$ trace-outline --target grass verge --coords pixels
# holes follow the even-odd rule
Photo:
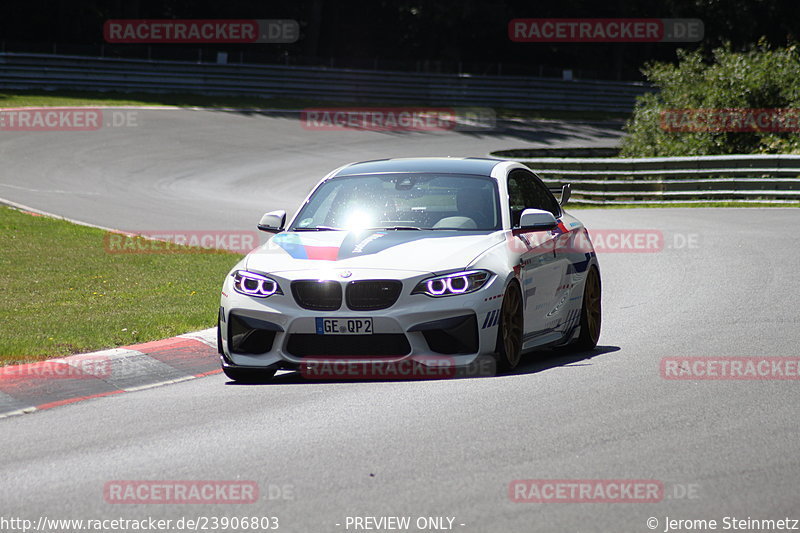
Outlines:
[[[299,99],[240,97],[164,93],[164,94],[108,92],[70,91],[49,92],[45,91],[7,91],[0,92],[0,108],[21,107],[42,107],[65,106],[87,107],[92,106],[161,106],[221,108],[225,107],[293,109],[312,106],[312,102]]]
[[[35,216],[0,205],[0,275],[4,289],[0,294],[0,364],[30,361],[149,341],[210,327],[215,324],[221,285],[226,273],[240,258],[238,254],[222,251],[207,252],[184,247],[170,253],[108,253],[104,245],[105,231],[42,216]]]

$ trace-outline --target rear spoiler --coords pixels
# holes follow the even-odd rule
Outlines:
[[[571,195],[571,184],[567,183],[560,187],[549,187],[550,192],[555,196],[558,196],[560,192],[559,204],[562,206],[566,205]]]

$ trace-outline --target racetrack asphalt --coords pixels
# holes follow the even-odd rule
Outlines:
[[[552,121],[524,121],[500,120],[496,129],[487,131],[453,132],[314,131],[303,128],[296,113],[192,110],[129,110],[136,118],[128,126],[81,132],[0,132],[0,151],[4,163],[0,171],[0,197],[55,214],[98,225],[134,232],[141,230],[252,230],[264,212],[280,208],[292,213],[317,181],[332,170],[347,163],[380,158],[429,156],[484,157],[491,151],[507,148],[570,146],[616,146],[621,135],[621,123],[567,123]]]
[[[798,351],[798,209],[675,209],[583,210],[574,213],[590,227],[613,232],[652,230],[663,235],[659,250],[620,252],[607,248],[598,252],[603,278],[603,331],[597,351],[574,355],[536,354],[512,374],[488,378],[399,382],[309,382],[287,372],[268,385],[236,385],[219,375],[121,395],[115,395],[0,421],[0,482],[4,517],[55,518],[278,516],[281,531],[344,531],[347,516],[455,516],[453,530],[469,532],[573,531],[622,532],[648,531],[647,518],[656,518],[661,532],[666,519],[716,519],[721,530],[723,518],[800,519],[797,507],[800,380],[674,380],[661,377],[664,357],[783,357],[799,360]],[[612,145],[616,129],[552,123],[535,135],[387,134],[364,132],[308,132],[288,118],[229,113],[177,111],[142,115],[140,126],[92,140],[88,133],[1,134],[0,149],[6,163],[0,171],[0,196],[65,216],[120,229],[249,229],[263,211],[286,206],[290,211],[323,173],[351,160],[411,155],[484,155],[494,149],[542,145]],[[261,489],[256,504],[111,504],[103,494],[106,483],[122,480],[253,480]],[[655,503],[515,503],[509,499],[509,485],[517,479],[643,479],[663,483],[663,497]]]

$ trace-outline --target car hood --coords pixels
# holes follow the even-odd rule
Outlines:
[[[489,248],[503,241],[503,231],[497,231],[492,233],[437,230],[386,230],[359,232],[335,231],[301,232],[283,232],[272,237],[268,242],[251,252],[246,258],[246,268],[263,272],[275,272],[336,267],[352,269],[362,268],[430,272],[438,272],[465,267]]]

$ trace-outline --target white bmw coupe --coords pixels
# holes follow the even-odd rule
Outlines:
[[[224,280],[219,312],[218,347],[224,373],[236,382],[269,380],[278,369],[299,369],[306,361],[333,358],[353,361],[416,362],[425,366],[445,357],[456,369],[490,357],[502,371],[515,368],[525,352],[546,347],[589,350],[597,345],[601,323],[601,280],[596,256],[584,224],[561,209],[570,194],[566,185],[559,201],[536,175],[518,162],[472,158],[416,158],[380,160],[349,164],[328,174],[313,190],[287,226],[285,211],[265,213],[257,227],[275,235],[240,261]]]

